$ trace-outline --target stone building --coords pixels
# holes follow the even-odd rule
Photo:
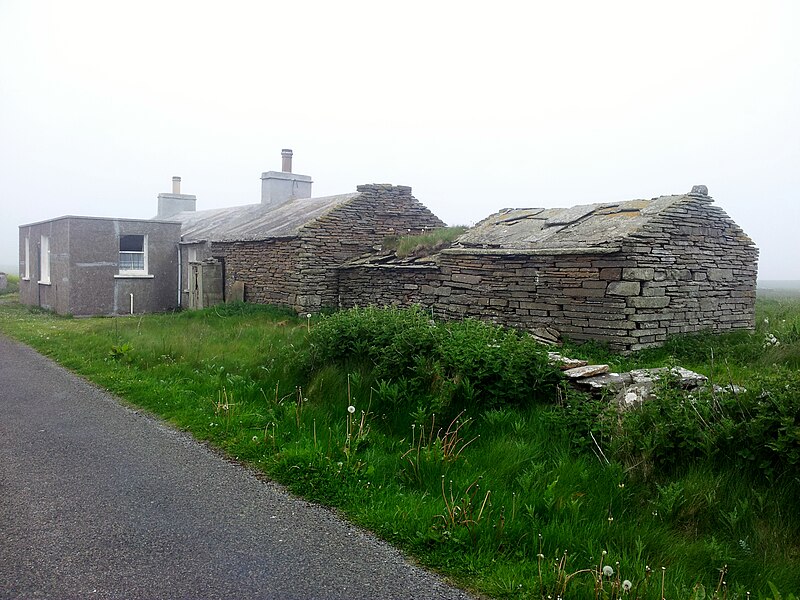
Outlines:
[[[223,264],[225,298],[235,297],[239,288],[243,301],[290,306],[299,312],[315,312],[325,307],[339,306],[337,268],[351,259],[379,247],[386,237],[399,233],[418,233],[424,230],[444,226],[443,222],[414,198],[409,187],[383,184],[359,185],[355,193],[313,198],[292,199],[277,206],[255,205],[174,215],[183,225],[182,255],[187,266],[183,292],[187,306],[194,289],[191,264]]]
[[[66,216],[19,226],[20,287],[19,298],[22,303],[46,308],[62,314],[85,315],[103,315],[166,311],[177,307],[177,278],[178,268],[177,245],[180,238],[180,223],[166,221]]]
[[[565,336],[575,340],[600,340],[616,350],[629,351],[662,344],[668,335],[706,330],[753,329],[758,251],[747,235],[710,199],[704,186],[696,186],[692,193],[641,200],[578,206],[567,209],[505,209],[487,218],[461,236],[453,246],[425,258],[396,260],[389,256],[361,257],[340,269],[340,295],[342,307],[374,303],[401,305],[419,303],[444,318],[474,317],[528,330],[545,337]]]
[[[412,196],[410,187],[382,184],[360,185],[354,193],[312,198],[311,193],[311,177],[291,173],[291,151],[283,150],[283,171],[262,173],[262,198],[260,204],[201,211],[183,211],[168,216],[181,222],[182,301],[187,306],[203,306],[203,287],[215,284],[226,298],[240,298],[249,302],[290,306],[299,312],[316,312],[322,308],[339,306],[337,267],[356,257],[374,250],[390,235],[413,233],[444,226],[443,222]],[[208,268],[216,270],[216,275],[207,275]],[[203,286],[198,284],[198,277],[202,278]]]

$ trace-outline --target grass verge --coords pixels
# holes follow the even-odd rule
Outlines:
[[[604,403],[570,391],[540,361],[541,350],[529,345],[526,337],[470,322],[460,327],[433,323],[414,311],[354,311],[307,321],[280,309],[239,304],[180,314],[106,319],[71,319],[33,311],[11,302],[0,306],[0,331],[18,338],[102,386],[264,471],[300,495],[332,506],[463,585],[496,598],[746,598],[774,598],[800,590],[800,487],[797,452],[800,447],[800,388],[796,365],[800,303],[760,300],[757,332],[676,338],[663,349],[622,358],[592,346],[573,350],[625,367],[679,364],[749,388],[738,397],[694,399],[666,388],[654,404],[621,418]]]

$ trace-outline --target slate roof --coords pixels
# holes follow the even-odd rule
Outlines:
[[[609,252],[618,251],[624,239],[638,231],[655,216],[678,204],[689,200],[701,198],[707,202],[711,200],[708,196],[685,195],[673,195],[644,200],[635,200],[574,206],[570,208],[550,208],[504,209],[481,221],[458,238],[456,245],[464,249],[490,249],[567,252]],[[459,252],[458,247],[443,252]]]
[[[301,228],[326,214],[335,208],[359,196],[358,192],[339,195],[291,200],[277,207],[259,204],[199,211],[181,212],[169,218],[182,223],[181,233],[184,241],[214,241],[218,242],[262,240],[273,238],[288,238],[296,236]]]

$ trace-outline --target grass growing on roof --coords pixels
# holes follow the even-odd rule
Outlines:
[[[707,394],[693,398],[665,388],[658,400],[621,418],[603,402],[570,391],[546,363],[542,349],[523,335],[473,321],[449,324],[434,322],[423,311],[365,309],[302,320],[281,309],[238,304],[179,314],[105,319],[69,319],[11,304],[0,305],[0,330],[27,342],[85,376],[271,475],[302,496],[340,508],[344,513],[460,583],[497,598],[662,598],[689,598],[731,597],[775,598],[770,582],[786,597],[800,589],[800,481],[800,376],[791,361],[799,345],[800,303],[759,301],[756,332],[676,338],[663,349],[623,358],[605,355],[629,366],[680,364],[748,388],[733,396]],[[577,350],[601,354],[601,347]]]
[[[453,226],[429,230],[421,234],[402,236],[392,236],[385,239],[383,243],[384,249],[394,251],[397,256],[401,258],[409,256],[426,256],[449,246],[462,234],[467,230],[467,226]]]

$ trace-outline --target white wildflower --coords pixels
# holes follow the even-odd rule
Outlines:
[[[353,414],[354,414],[356,410],[354,406],[350,405],[347,409],[348,413]]]
[[[622,583],[622,588],[624,592],[629,592],[632,588],[632,583],[631,581],[626,579]]]
[[[607,577],[612,577],[614,574],[614,568],[609,565],[607,565],[603,567],[603,575]]]

